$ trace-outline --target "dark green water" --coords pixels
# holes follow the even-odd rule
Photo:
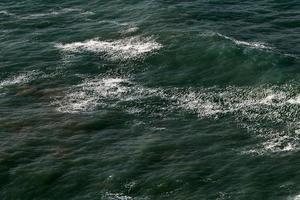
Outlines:
[[[179,200],[220,199],[272,199],[300,199],[300,89],[299,85],[300,59],[300,2],[296,0],[248,0],[195,0],[191,1],[159,0],[139,1],[101,0],[66,0],[0,0],[0,200],[7,200],[89,199],[118,200],[145,200],[174,199]]]

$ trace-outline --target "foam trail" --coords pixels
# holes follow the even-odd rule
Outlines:
[[[87,112],[95,110],[97,106],[112,107],[117,103],[129,101],[134,101],[138,99],[146,98],[150,96],[157,95],[158,90],[145,88],[141,86],[136,85],[126,78],[110,77],[101,78],[89,79],[78,85],[70,89],[62,99],[59,99],[53,103],[58,106],[57,110],[61,112],[68,113],[74,113]],[[130,107],[128,111],[133,111]],[[140,109],[134,108],[136,110]]]
[[[0,15],[4,15],[8,16],[15,15],[5,10],[1,10],[0,13]]]
[[[269,50],[273,49],[273,48],[266,45],[265,43],[261,42],[249,42],[235,39],[235,38],[224,35],[220,33],[212,32],[205,32],[207,33],[203,33],[200,35],[206,37],[217,36],[223,38],[232,42],[236,44],[237,45],[247,46],[251,48],[260,49]]]
[[[126,23],[122,23],[117,21],[111,20],[100,20],[102,21],[98,21],[98,23],[103,24],[113,24],[119,26],[127,26],[130,24]]]
[[[235,39],[231,37],[226,36],[218,33],[219,36],[229,40],[233,42],[238,45],[242,45],[252,47],[250,48],[263,49],[273,49],[270,47],[265,45],[264,43],[260,42],[248,42]]]
[[[102,41],[98,39],[94,39],[88,40],[84,42],[77,42],[66,44],[60,44],[54,45],[58,48],[66,52],[78,52],[87,51],[95,53],[102,53],[109,57],[110,59],[115,60],[125,60],[137,58],[140,58],[147,54],[155,51],[161,48],[163,46],[158,43],[151,38],[131,37],[127,38],[113,41]]]
[[[200,118],[214,120],[225,116],[235,122],[237,126],[246,130],[260,141],[255,147],[247,148],[243,153],[253,153],[257,154],[274,153],[296,151],[300,148],[300,123],[299,114],[300,105],[299,101],[300,97],[295,92],[295,87],[291,85],[278,86],[244,87],[234,87],[220,88],[216,87],[208,88],[170,88],[166,89],[158,88],[149,88],[141,86],[133,82],[126,78],[110,77],[89,79],[69,90],[64,97],[55,102],[58,111],[68,113],[78,113],[96,110],[98,106],[114,108],[120,106],[131,114],[136,115],[145,111],[145,106],[149,110],[153,111],[155,116],[164,115],[163,111],[175,112],[182,110],[196,114]],[[151,107],[154,105],[144,104],[141,106],[133,102],[140,101],[151,97],[157,97],[170,103],[164,105],[159,109],[163,113],[155,113],[158,107]],[[278,125],[285,128],[278,129]]]
[[[27,83],[28,82],[38,75],[39,74],[41,73],[34,71],[30,72],[25,72],[11,77],[3,80],[3,81],[0,82],[0,88],[1,88],[14,85]]]

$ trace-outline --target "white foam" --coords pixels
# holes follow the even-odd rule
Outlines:
[[[133,200],[135,199],[131,197],[123,194],[121,193],[107,193],[109,192],[105,193],[104,197],[108,200]]]
[[[95,53],[101,53],[105,54],[109,58],[114,60],[118,60],[120,59],[125,60],[137,58],[140,58],[146,54],[153,52],[161,48],[163,46],[158,43],[151,38],[131,37],[127,38],[113,41],[102,41],[98,39],[94,39],[88,40],[84,42],[77,42],[66,44],[57,44],[56,47],[64,51],[69,52],[78,52],[87,51]]]
[[[103,195],[103,199],[110,200],[147,200],[150,198],[144,197],[133,197],[126,195],[122,193],[115,193],[107,192]]]
[[[142,112],[151,112],[152,116],[162,115],[166,112],[174,112],[182,109],[196,114],[201,118],[215,119],[226,116],[229,119],[235,121],[238,127],[245,129],[260,141],[257,145],[245,150],[244,153],[255,153],[260,154],[298,151],[300,147],[299,134],[300,136],[300,124],[297,110],[300,109],[300,104],[290,104],[298,99],[298,96],[294,94],[294,86],[284,86],[240,87],[234,87],[220,88],[216,87],[208,88],[170,88],[166,89],[156,88],[149,88],[141,86],[125,78],[111,77],[89,79],[69,90],[63,98],[58,101],[58,110],[62,112],[68,112],[72,113],[89,111],[94,110],[99,106],[121,108],[131,114],[136,115]],[[159,109],[156,105],[143,103],[142,106],[133,102],[139,102],[150,97],[158,97],[170,103],[163,104]],[[160,109],[160,113],[156,111]],[[280,129],[275,127],[281,127]]]
[[[4,15],[8,16],[15,15],[5,10],[1,10],[0,13],[0,15]]]
[[[248,42],[235,39],[234,38],[223,35],[219,35],[222,36],[226,39],[233,41],[235,44],[240,45],[248,46],[252,48],[261,49],[273,49],[265,44],[266,43],[260,42]]]
[[[300,148],[299,137],[299,124],[297,120],[297,109],[299,109],[299,96],[294,97],[293,91],[289,92],[288,87],[283,86],[281,87],[267,87],[255,88],[247,87],[243,88],[235,87],[230,87],[223,89],[213,88],[209,88],[202,90],[191,90],[173,94],[172,99],[176,101],[179,107],[190,112],[196,113],[200,118],[218,118],[225,115],[231,117],[241,127],[256,135],[256,137],[260,138],[264,141],[255,149],[251,149],[247,152],[260,152],[260,154],[269,152],[273,153],[278,152],[283,152],[296,151]],[[279,125],[286,127],[284,130],[278,130],[272,127]],[[266,129],[266,125],[271,127],[267,128]]]
[[[98,22],[98,23],[103,24],[113,24],[119,26],[127,26],[130,24],[128,23],[122,22],[124,23],[113,20],[101,20],[99,21]]]
[[[220,33],[209,31],[202,33],[201,36],[208,37],[217,36],[231,41],[237,45],[247,46],[251,48],[260,49],[270,50],[273,49],[273,48],[262,42],[249,42],[235,39],[235,38],[224,35]]]
[[[23,84],[28,82],[36,77],[40,73],[36,71],[32,71],[30,72],[26,72],[18,74],[3,80],[0,83],[0,88],[4,87],[11,86],[19,84]]]
[[[96,108],[100,103],[99,101],[103,98],[115,98],[122,95],[122,93],[126,92],[126,88],[120,84],[127,81],[126,79],[116,78],[104,78],[102,79],[87,80],[83,83],[78,85],[70,90],[64,98],[60,101],[55,101],[59,106],[57,111],[71,113],[90,111]]]
[[[131,27],[130,27],[123,32],[125,33],[133,33],[139,30],[139,28],[135,26]]]
[[[294,200],[300,200],[300,195],[296,195],[293,199]]]
[[[173,100],[177,98],[177,103],[179,103],[179,106],[185,109],[190,110],[197,113],[200,117],[207,117],[215,115],[223,111],[220,110],[220,106],[215,103],[205,99],[201,98],[201,94],[199,95],[198,93],[198,96],[195,92],[191,92],[191,93],[186,94],[178,98],[173,96]]]
[[[95,110],[99,106],[107,107],[112,107],[116,106],[119,102],[134,101],[138,99],[146,98],[156,93],[156,90],[147,89],[140,86],[135,85],[125,78],[111,78],[101,78],[89,79],[69,90],[64,97],[55,101],[54,104],[57,105],[57,110],[61,112],[70,113],[74,113],[87,112]],[[140,109],[136,108],[131,109],[127,108],[129,113],[137,113],[141,111]]]
[[[300,104],[300,95],[297,95],[297,96],[288,100],[287,102],[291,104]]]

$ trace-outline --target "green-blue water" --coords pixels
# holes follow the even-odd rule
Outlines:
[[[251,200],[255,199],[300,199],[300,57],[300,2],[296,0],[248,0],[193,0],[189,1],[161,0],[101,0],[68,0],[0,0],[0,200],[56,200],[60,199],[88,200],[145,200],[174,199],[178,200],[221,199]]]

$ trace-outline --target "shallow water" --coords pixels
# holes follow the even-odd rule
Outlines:
[[[177,199],[300,199],[299,151],[300,147],[300,90],[299,85],[300,43],[300,3],[296,1],[237,1],[205,0],[183,1],[101,1],[93,0],[86,2],[77,0],[65,1],[35,1],[31,0],[13,1],[3,0],[0,5],[0,199],[106,199],[110,200]]]

